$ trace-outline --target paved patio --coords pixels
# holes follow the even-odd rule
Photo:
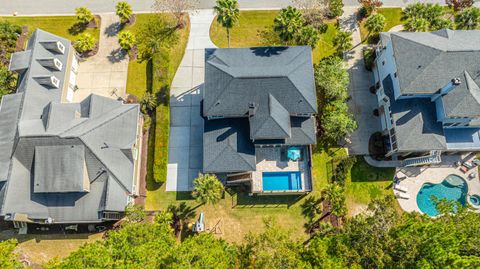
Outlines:
[[[211,41],[209,35],[210,25],[214,18],[213,10],[201,10],[190,15],[191,26],[186,51],[172,83],[170,101],[170,128],[168,158],[167,172],[166,191],[191,191],[193,188],[193,181],[202,169],[203,161],[203,119],[200,112],[200,103],[203,97],[204,69],[204,49],[216,47]]]
[[[467,161],[471,161],[476,155],[447,155],[442,157],[442,162],[440,165],[433,167],[408,167],[398,168],[396,172],[398,177],[406,176],[407,178],[400,181],[398,185],[407,189],[405,193],[409,195],[410,199],[397,198],[401,208],[405,211],[410,212],[421,212],[417,205],[416,198],[418,193],[424,184],[428,182],[429,183],[437,184],[442,182],[448,175],[454,174],[464,178],[468,185],[468,190],[467,201],[469,201],[469,196],[475,194],[480,194],[480,182],[477,168],[472,169],[466,173],[464,173],[453,164],[458,161],[462,162]],[[475,177],[471,179],[468,176],[473,173],[475,173]],[[404,193],[397,190],[393,190],[395,195],[399,193]]]
[[[126,94],[126,85],[128,73],[128,57],[125,52],[120,49],[118,42],[117,33],[121,30],[118,16],[114,14],[101,14],[99,49],[96,55],[86,59],[86,61],[80,62],[77,77],[77,82],[78,90],[75,91],[73,101],[80,102],[92,93],[103,96],[114,98],[120,97],[125,98]]]
[[[349,93],[351,98],[348,103],[350,111],[355,117],[358,124],[358,128],[349,138],[349,143],[346,145],[350,154],[357,155],[365,155],[369,154],[368,147],[369,138],[375,132],[381,129],[379,118],[373,115],[373,111],[377,106],[376,96],[370,93],[369,88],[373,83],[373,74],[365,69],[365,65],[363,59],[363,50],[364,46],[361,43],[360,31],[356,19],[357,8],[344,8],[344,13],[340,19],[340,25],[343,30],[352,32],[352,36],[354,48],[345,55],[347,62],[350,78]]]

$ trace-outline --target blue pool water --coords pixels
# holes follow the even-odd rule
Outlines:
[[[430,216],[435,216],[439,214],[435,206],[435,204],[432,200],[432,195],[439,199],[437,200],[445,199],[449,201],[453,201],[458,202],[462,205],[466,205],[466,197],[468,190],[467,184],[463,178],[459,176],[455,175],[448,175],[441,183],[437,184],[428,183],[424,184],[417,195],[417,204],[420,210]]]
[[[480,196],[475,194],[475,195],[470,196],[470,202],[475,206],[480,206]]]
[[[262,177],[263,191],[280,191],[297,190],[301,190],[302,188],[301,180],[301,176],[300,172],[263,172]]]

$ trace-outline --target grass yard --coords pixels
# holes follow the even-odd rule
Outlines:
[[[239,22],[231,31],[231,47],[249,47],[258,46],[279,45],[283,45],[273,31],[273,22],[278,13],[278,11],[267,10],[269,11],[241,11],[240,14]],[[317,46],[313,51],[313,60],[315,64],[321,59],[334,53],[335,51],[332,44],[332,40],[337,31],[336,22],[328,22],[328,29],[326,33],[322,34],[319,42]],[[210,36],[214,44],[220,47],[227,47],[227,43],[226,30],[222,27],[214,20],[210,29]]]
[[[404,23],[401,21],[402,9],[400,8],[380,8],[377,13],[384,15],[386,20],[385,26],[383,31],[387,32],[389,30],[393,27]],[[366,19],[363,19],[360,23],[360,28],[361,38],[363,42],[367,42],[368,41],[370,43],[375,41],[374,39],[370,38],[369,37],[367,41],[368,33],[368,32],[364,27]]]
[[[15,17],[9,16],[7,17],[0,17],[0,20],[5,20],[18,25],[23,26],[28,26],[29,34],[30,35],[38,28],[62,37],[75,41],[77,35],[80,35],[77,33],[75,33],[69,30],[75,24],[76,18],[75,16],[55,16],[33,17]],[[92,34],[98,41],[99,37],[99,26],[95,29],[85,29],[84,32]],[[98,24],[99,23],[98,18],[96,18]]]
[[[140,99],[146,92],[150,92],[156,95],[160,101],[155,114],[152,119],[154,122],[150,131],[148,159],[147,186],[147,209],[155,208],[156,200],[165,194],[160,187],[160,184],[154,183],[154,178],[166,179],[166,171],[168,156],[169,114],[169,88],[174,76],[183,56],[188,39],[189,27],[189,22],[186,27],[178,31],[178,42],[173,46],[169,48],[162,48],[161,51],[156,53],[150,61],[131,61],[129,64],[127,84],[127,93],[135,95]],[[135,34],[139,31],[140,27],[151,19],[159,15],[151,14],[137,14],[136,23],[128,29]],[[163,19],[172,19],[167,17]]]
[[[334,148],[327,152],[317,148],[313,154],[313,192],[305,196],[264,196],[250,197],[245,193],[226,193],[224,198],[217,205],[200,206],[191,198],[190,193],[182,192],[177,193],[171,192],[165,192],[165,185],[154,193],[149,193],[147,200],[148,209],[163,210],[173,203],[177,205],[183,202],[198,214],[201,212],[205,213],[207,227],[212,227],[219,223],[217,227],[220,227],[218,235],[228,241],[233,242],[240,242],[248,232],[258,233],[264,230],[263,221],[266,217],[275,219],[279,226],[290,230],[293,238],[302,240],[307,237],[304,231],[305,219],[301,212],[301,205],[306,198],[312,196],[319,197],[321,191],[328,183],[332,174],[332,158],[346,155],[346,151],[341,148]],[[347,180],[346,187],[347,205],[349,209],[349,214],[355,214],[365,209],[367,204],[374,198],[379,198],[385,195],[394,195],[389,186],[393,178],[394,169],[379,169],[371,167],[363,161],[363,158],[359,157],[351,172],[351,176]]]

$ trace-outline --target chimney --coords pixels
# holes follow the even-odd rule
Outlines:
[[[46,49],[51,51],[54,52],[62,54],[66,53],[65,52],[65,46],[59,41],[42,41],[44,42],[40,42]]]
[[[253,117],[255,114],[257,110],[257,107],[255,103],[253,102],[251,103],[249,103],[248,107],[248,111],[249,117]]]
[[[43,59],[37,59],[38,62],[43,66],[47,68],[52,69],[59,71],[61,71],[63,66],[62,62],[57,58],[45,58]]]
[[[52,75],[51,76],[48,75],[44,76],[37,76],[33,78],[40,84],[46,86],[55,88],[59,88],[59,79]]]

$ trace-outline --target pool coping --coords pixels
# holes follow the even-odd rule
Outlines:
[[[442,182],[447,176],[453,174],[462,177],[467,184],[468,190],[466,199],[468,204],[479,211],[480,208],[472,205],[469,199],[471,195],[475,194],[480,195],[480,182],[477,169],[475,168],[466,173],[465,174],[452,164],[451,166],[413,168],[409,169],[405,168],[398,168],[396,172],[397,177],[401,177],[405,176],[405,170],[416,170],[417,174],[414,176],[410,176],[402,180],[397,184],[400,186],[407,189],[407,192],[402,192],[392,188],[401,208],[407,212],[418,212],[424,214],[419,208],[417,202],[417,194],[425,183],[438,184]],[[409,195],[410,199],[403,199],[396,196],[400,193],[405,193]],[[476,173],[475,177],[471,179],[468,176],[472,173]]]

